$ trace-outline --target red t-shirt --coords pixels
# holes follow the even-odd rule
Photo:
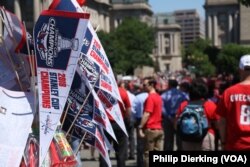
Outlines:
[[[216,113],[216,109],[217,107],[215,103],[211,101],[205,101],[203,105],[204,106],[204,110],[207,118],[208,118],[208,123],[211,124],[209,123],[213,120],[218,120],[219,118],[219,117]],[[177,117],[179,117],[188,103],[188,101],[183,101],[185,102],[182,102],[177,111],[176,116]],[[208,132],[213,134],[215,133],[213,128],[211,126],[208,130]]]
[[[226,126],[226,142],[225,149],[228,150],[250,150],[250,85],[247,85],[237,84],[225,90],[218,104],[217,112],[220,116],[225,118],[227,123]]]
[[[126,90],[123,88],[119,87],[118,89],[121,97],[121,99],[123,102],[122,104],[119,100],[118,102],[123,118],[126,117],[125,114],[126,107],[127,108],[131,108],[131,104]],[[109,120],[114,121],[114,120],[111,115],[107,112],[108,114],[107,113]]]
[[[131,108],[131,104],[127,93],[126,89],[119,87],[119,89],[118,87],[121,98],[123,102],[124,103],[119,102],[119,106],[122,114],[123,116],[123,118],[128,116],[124,114],[126,113],[125,112],[127,108]]]
[[[148,98],[146,100],[144,104],[144,112],[149,112],[150,114],[150,115],[147,122],[146,123],[145,128],[148,129],[162,129],[162,101],[161,96],[157,93],[149,93]]]

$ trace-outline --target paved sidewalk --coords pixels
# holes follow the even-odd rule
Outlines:
[[[99,155],[98,151],[95,151],[95,159],[97,160],[91,160],[90,149],[84,149],[82,150],[81,151],[81,158],[83,166],[84,167],[99,167]],[[138,166],[136,164],[136,159],[134,160],[127,160],[126,162],[126,166],[129,167],[134,167]],[[112,165],[112,167],[117,167],[115,156],[114,152],[111,152],[110,157]]]

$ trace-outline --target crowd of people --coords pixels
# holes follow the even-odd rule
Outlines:
[[[131,160],[136,159],[137,167],[149,166],[149,151],[187,151],[191,150],[202,151],[235,150],[250,150],[250,55],[245,55],[240,59],[239,66],[239,80],[235,78],[232,74],[221,74],[211,77],[196,77],[182,72],[172,73],[167,76],[159,75],[142,78],[139,82],[134,82],[130,80],[117,80],[119,89],[123,102],[120,106],[128,134],[128,138],[111,118],[111,123],[114,129],[118,142],[113,141],[114,148],[116,153],[117,166],[124,167],[126,160]],[[186,134],[182,131],[195,131],[194,123],[201,122],[203,128],[202,133]],[[194,108],[194,112],[199,112],[199,116],[192,117],[191,110]],[[100,166],[106,166],[106,164],[100,155]],[[184,119],[188,109],[189,116]],[[190,117],[194,120],[189,121]],[[112,142],[112,137],[109,141]]]

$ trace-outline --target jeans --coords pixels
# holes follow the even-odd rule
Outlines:
[[[181,150],[181,141],[179,136],[176,132],[175,128],[174,127],[174,118],[166,117],[165,116],[163,121],[164,137],[164,151],[174,151],[174,145],[176,140],[177,150]]]
[[[135,156],[135,138],[134,134],[135,126],[134,120],[131,120],[127,123],[125,122],[126,127],[128,134],[129,137],[128,142],[129,149],[128,156],[130,158],[134,158]]]
[[[136,133],[137,145],[136,147],[137,151],[137,167],[141,167],[145,166],[143,165],[144,161],[143,163],[143,158],[144,148],[145,140],[144,138],[140,138],[139,136],[139,132],[138,125],[140,124],[141,120],[142,119],[138,118],[137,117],[135,125],[136,129]]]

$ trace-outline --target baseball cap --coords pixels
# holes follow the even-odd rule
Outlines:
[[[243,55],[240,60],[239,64],[239,68],[242,70],[244,70],[246,66],[250,67],[250,55]]]

